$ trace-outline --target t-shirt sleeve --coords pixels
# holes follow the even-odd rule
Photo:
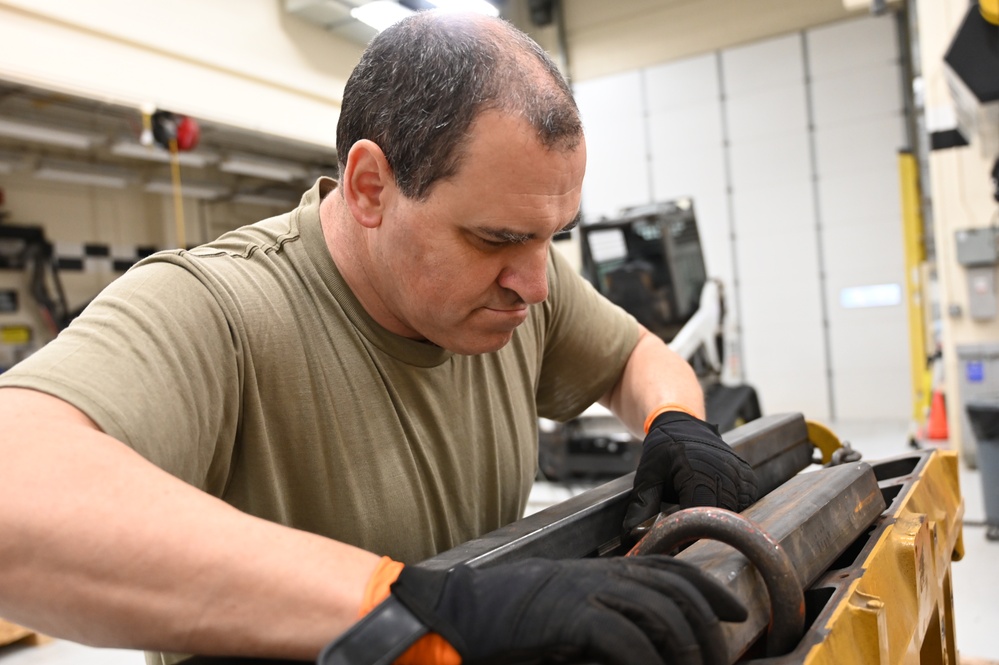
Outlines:
[[[239,409],[239,353],[226,316],[210,289],[185,268],[171,263],[155,262],[136,267],[109,285],[65,331],[57,338],[1,376],[0,385],[28,388],[54,395],[81,410],[106,433],[128,445],[155,464],[191,484],[217,495],[222,493],[228,474]]]
[[[547,321],[541,373],[537,393],[539,416],[561,421],[573,418],[608,392],[616,382],[638,340],[638,324],[634,318],[599,294],[588,282],[575,272],[559,252],[552,249],[550,253],[549,272],[550,293],[546,305]]]

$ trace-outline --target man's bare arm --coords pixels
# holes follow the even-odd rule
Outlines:
[[[191,653],[313,659],[327,642],[355,621],[366,583],[379,559],[374,554],[328,539],[249,516],[161,471],[122,443],[102,433],[84,414],[61,400],[37,391],[0,388],[0,573],[0,615],[52,635],[94,645]]]
[[[599,401],[621,419],[631,432],[640,438],[644,436],[644,421],[653,410],[662,405],[670,403],[682,405],[702,420],[705,416],[703,394],[695,373],[687,361],[673,351],[658,337],[641,327],[639,339],[629,358],[617,384]]]

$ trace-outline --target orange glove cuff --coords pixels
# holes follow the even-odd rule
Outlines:
[[[644,431],[647,435],[653,421],[660,415],[668,411],[679,411],[699,419],[703,418],[690,408],[678,403],[667,403],[659,406],[651,412],[645,421],[644,426]]]
[[[415,643],[395,661],[394,665],[461,665],[461,655],[442,637],[436,633],[429,633]],[[395,561],[388,557],[382,557],[367,583],[358,616],[359,620],[391,595],[390,587],[396,580],[404,567],[403,563]]]

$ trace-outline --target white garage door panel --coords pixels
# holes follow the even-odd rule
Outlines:
[[[810,363],[818,367],[823,365],[822,341],[820,333],[821,316],[817,293],[817,288],[814,284],[800,283],[786,283],[769,288],[748,302],[743,302],[743,328],[747,340],[752,340],[756,348],[768,353],[789,344],[795,347],[793,352],[798,361],[807,356]]]
[[[821,354],[821,340],[813,327],[800,326],[796,320],[768,320],[759,325],[748,325],[744,328],[743,343],[746,356],[746,380],[758,390],[764,413],[801,412],[812,418],[825,418],[828,413],[828,394],[824,367]]]
[[[789,132],[785,134],[754,140],[745,140],[732,143],[730,147],[730,159],[733,182],[738,183],[740,189],[751,188],[781,183],[788,188],[800,189],[803,184],[807,184],[810,174],[809,142],[807,136],[800,132]]]
[[[584,189],[584,211],[587,216],[614,215],[623,207],[685,196],[693,197],[709,275],[722,278],[729,294],[729,315],[738,317],[745,380],[757,387],[765,412],[800,411],[813,418],[826,419],[834,407],[838,418],[906,418],[909,411],[907,318],[904,306],[845,310],[839,305],[840,291],[848,287],[901,282],[904,275],[896,151],[906,144],[895,21],[889,16],[851,20],[800,33],[577,85],[577,95],[588,135],[589,163]]]
[[[578,83],[574,86],[574,95],[583,117],[584,125],[591,119],[635,118],[643,116],[641,90],[641,72],[626,72],[626,73]]]
[[[729,136],[732,142],[741,142],[763,137],[781,136],[791,132],[804,132],[807,126],[806,97],[802,83],[795,84],[727,100]]]
[[[814,234],[809,229],[776,235],[739,235],[736,250],[744,305],[747,311],[762,312],[767,316],[778,315],[785,312],[817,321],[821,319],[819,304],[820,290],[816,262],[817,252],[814,241]]]
[[[616,215],[622,207],[648,203],[650,199],[645,129],[639,71],[577,84],[575,93],[587,138],[587,170],[582,189],[584,215],[589,219]]]
[[[808,333],[817,337],[816,344],[821,345],[819,286],[814,275],[814,263],[809,263],[800,255],[791,260],[773,258],[768,262],[778,266],[765,269],[756,265],[753,278],[740,278],[744,309],[744,323],[747,330],[753,327],[754,323],[769,325],[775,322],[790,320],[809,322],[807,327]],[[740,257],[740,276],[743,271],[743,263]]]
[[[713,150],[720,159],[723,140],[721,109],[717,99],[708,102],[652,113],[649,117],[650,136],[653,144],[653,154],[657,154],[655,148],[659,145],[666,145],[672,147],[696,147]]]
[[[716,55],[712,53],[702,56],[648,68],[645,72],[648,110],[652,113],[674,108],[719,101],[720,97],[717,72],[718,68]]]
[[[736,235],[740,243],[758,236],[766,236],[768,240],[782,246],[789,245],[788,234],[794,234],[808,229],[810,237],[814,237],[814,206],[807,180],[799,176],[798,187],[793,181],[782,185],[758,186],[738,189],[733,193],[734,213],[736,228]]]
[[[801,56],[801,39],[799,35],[791,35],[722,51],[722,59],[724,87],[727,98],[737,98],[747,93],[754,94],[761,90],[785,87],[793,83],[801,83],[804,79],[804,68]]]
[[[897,175],[894,169],[859,172],[820,179],[818,183],[820,208],[823,225],[830,227],[860,225],[866,228],[891,229],[891,235],[886,237],[879,234],[878,240],[890,241],[901,247],[901,223],[900,194],[887,186]],[[834,260],[839,257],[831,255]]]
[[[869,17],[863,20],[842,22],[807,31],[810,70],[814,78],[822,78],[830,74],[882,64],[895,63],[899,60],[897,39],[895,33],[894,18],[891,14],[879,17]]]
[[[722,188],[725,180],[724,164],[720,150],[705,147],[679,146],[672,146],[653,144],[653,189],[658,198],[674,198],[677,194],[691,196],[693,191],[708,188],[714,190]],[[664,196],[668,192],[673,194]]]
[[[897,152],[906,142],[904,125],[901,116],[892,114],[816,129],[815,139],[819,178],[861,171],[892,169],[897,172]]]
[[[904,258],[899,241],[880,241],[876,238],[890,235],[886,233],[879,234],[875,229],[850,227],[846,228],[824,229],[823,236],[824,253],[828,257],[833,257],[826,266],[831,302],[839,302],[839,290],[843,288],[876,284],[895,283],[901,284],[904,276]]]
[[[904,371],[878,370],[845,370],[837,375],[835,396],[838,419],[894,419],[903,420],[911,410],[910,398],[911,384],[908,374]]]
[[[763,366],[771,367],[779,373],[801,366],[806,366],[821,374],[824,368],[818,306],[808,306],[816,297],[806,289],[797,289],[798,293],[789,290],[783,296],[780,307],[770,308],[744,303],[743,320],[743,329],[746,346],[747,358],[754,360],[746,365],[756,373],[763,372]]]
[[[747,369],[747,382],[757,390],[762,412],[766,415],[781,413],[802,413],[805,418],[815,420],[828,420],[828,396],[825,377],[819,369],[802,365],[786,371],[778,371],[768,367],[766,375],[758,375]]]
[[[904,305],[866,310],[844,310],[836,303],[832,307],[838,311],[830,314],[830,322],[840,328],[836,341],[832,348],[837,373],[842,369],[874,368],[896,370],[905,370],[908,366],[908,337]]]
[[[903,105],[899,71],[897,65],[889,65],[860,70],[855,70],[842,75],[813,81],[813,94],[814,112],[816,125],[823,127],[859,119],[902,113]]]
[[[807,228],[776,235],[739,233],[737,246],[742,312],[743,348],[748,381],[759,390],[766,412],[795,411],[824,414],[828,410],[819,297],[819,282],[815,266],[814,231]]]
[[[699,190],[691,190],[698,227],[708,276],[722,280],[723,284],[731,290],[733,287],[732,244],[724,189],[720,186],[713,188],[706,188]],[[730,292],[729,299],[734,298],[734,294]]]

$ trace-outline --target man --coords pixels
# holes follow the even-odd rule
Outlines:
[[[650,430],[628,528],[659,511],[660,496],[686,504],[715,503],[739,510],[755,498],[752,473],[703,422],[702,397],[690,367],[626,315],[600,298],[549,249],[552,236],[577,220],[586,149],[570,90],[546,55],[528,38],[499,20],[426,13],[384,32],[372,42],[346,86],[337,139],[341,182],[321,179],[294,212],[233,232],[199,249],[158,254],[121,277],[58,339],[1,378],[0,615],[56,635],[89,643],[180,652],[308,659],[391,593],[434,632],[415,646],[408,662],[502,661],[543,655],[614,662],[716,662],[720,646],[718,619],[739,620],[745,612],[719,585],[671,559],[523,563],[439,576],[408,565],[519,518],[536,471],[537,417],[569,418],[599,398],[633,428]]]

